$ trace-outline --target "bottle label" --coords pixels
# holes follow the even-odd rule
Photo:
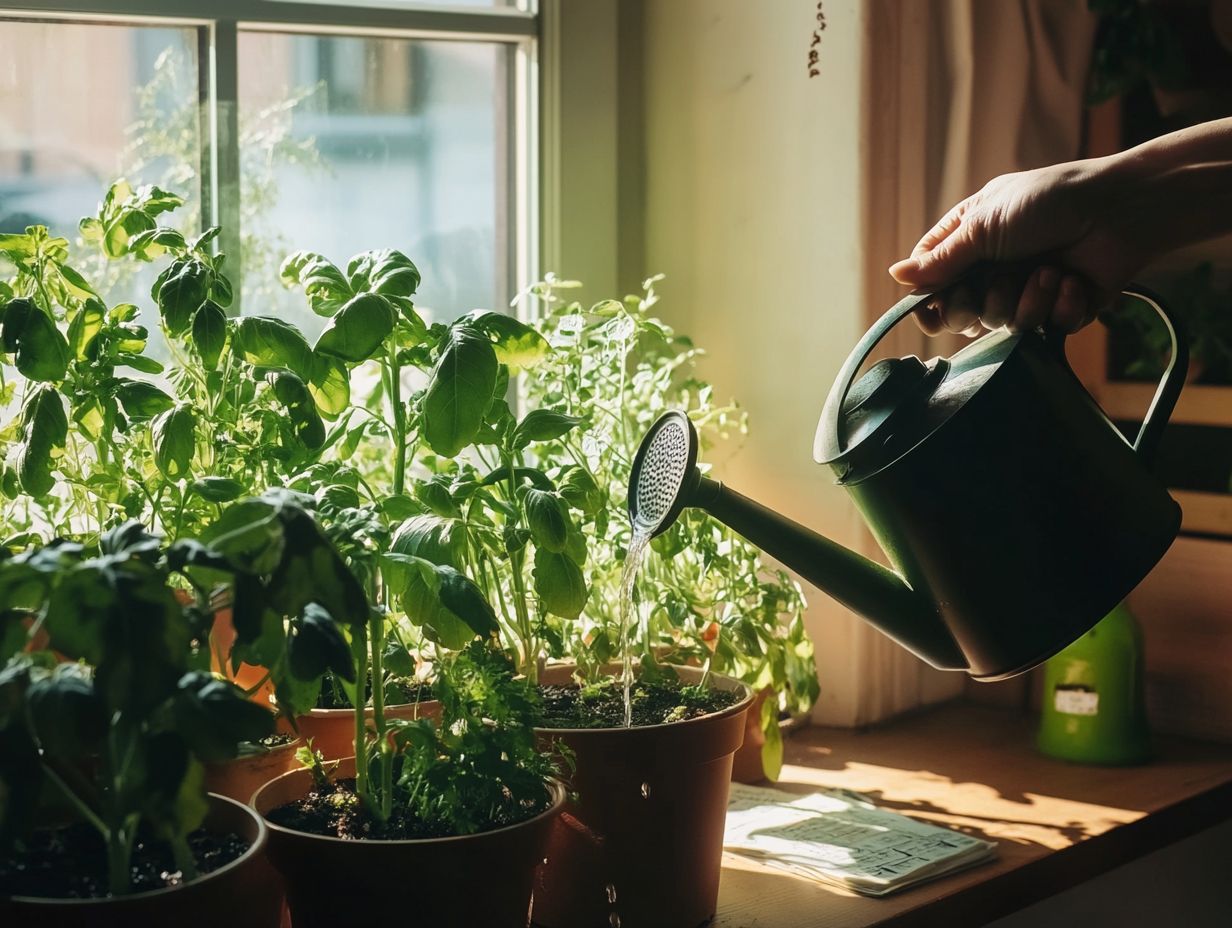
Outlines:
[[[1084,716],[1094,716],[1098,713],[1099,693],[1085,685],[1058,685],[1054,692],[1054,707],[1057,712],[1064,714]]]

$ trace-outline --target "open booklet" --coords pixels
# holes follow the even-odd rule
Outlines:
[[[993,859],[996,844],[879,809],[863,795],[843,790],[800,794],[733,783],[729,798],[724,849],[770,866],[872,896],[881,896]]]

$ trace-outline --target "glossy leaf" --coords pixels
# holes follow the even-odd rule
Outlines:
[[[175,403],[174,399],[162,390],[149,382],[123,379],[116,390],[116,397],[123,409],[125,414],[131,421],[138,422],[147,420],[174,407]]]
[[[291,623],[291,629],[287,644],[288,663],[292,674],[302,680],[311,680],[322,675],[328,670],[347,681],[355,682],[356,677],[350,646],[330,614],[317,603],[308,603],[298,618]]]
[[[549,344],[536,329],[507,314],[477,310],[464,317],[469,324],[483,331],[491,338],[499,361],[507,365],[515,372],[533,367],[546,358],[551,349]]]
[[[538,547],[535,556],[533,575],[535,589],[546,611],[566,619],[577,619],[586,605],[588,591],[581,570],[567,555]]]
[[[204,367],[208,370],[215,370],[226,343],[226,315],[220,306],[211,300],[206,300],[198,309],[193,318],[191,331],[193,344]]]
[[[49,382],[62,380],[66,373],[70,355],[69,344],[50,316],[30,300],[18,298],[10,301],[5,309],[0,339],[5,351],[15,354],[15,367],[27,378],[34,381]]]
[[[431,377],[422,405],[422,433],[429,446],[438,454],[451,457],[473,441],[478,433],[491,399],[497,376],[498,362],[491,344],[482,334],[466,326],[454,326],[450,330]]]
[[[172,335],[178,336],[189,328],[197,310],[208,297],[211,280],[211,271],[199,258],[180,258],[172,262],[165,277],[161,277],[151,292],[158,305],[164,324]]]
[[[311,362],[311,370],[308,386],[320,413],[326,419],[335,419],[345,411],[350,403],[350,378],[348,369],[341,359],[313,354]]]
[[[319,449],[325,442],[325,428],[309,389],[297,375],[288,371],[282,371],[269,376],[275,396],[285,408],[297,439],[308,449]]]
[[[22,415],[22,440],[16,451],[16,469],[22,489],[31,496],[42,497],[53,489],[55,482],[51,474],[54,449],[66,447],[68,422],[61,396],[52,387],[44,386],[34,392],[27,401]]]
[[[351,286],[355,292],[367,291],[379,294],[410,298],[416,292],[421,281],[420,273],[412,261],[399,251],[387,249],[363,252],[352,258],[348,264],[347,273]]]
[[[339,269],[321,255],[305,251],[298,251],[287,257],[281,266],[280,277],[285,286],[299,285],[303,288],[313,311],[321,316],[333,316],[355,293]]]
[[[263,316],[242,316],[237,320],[232,340],[232,350],[248,363],[257,367],[280,368],[288,369],[303,378],[312,376],[313,353],[298,329],[276,318]]]
[[[538,409],[529,412],[523,420],[516,426],[513,436],[514,448],[524,448],[534,441],[545,441],[560,438],[581,423],[581,419],[550,410]]]
[[[76,360],[86,359],[88,350],[101,330],[106,317],[106,308],[101,301],[92,298],[86,300],[73,316],[68,329],[68,341],[70,350]]]
[[[531,487],[526,490],[523,499],[528,525],[537,547],[558,553],[564,552],[571,522],[564,501],[556,494]]]
[[[323,330],[314,347],[314,352],[339,358],[352,363],[364,361],[373,355],[392,331],[394,323],[394,312],[387,300],[377,294],[365,293],[355,297],[342,306]]]
[[[187,476],[196,448],[196,415],[192,407],[187,405],[179,405],[159,415],[154,421],[151,432],[154,446],[156,467],[169,479],[177,480]]]

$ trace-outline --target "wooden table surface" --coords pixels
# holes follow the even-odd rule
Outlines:
[[[978,927],[1232,816],[1232,746],[1157,737],[1155,761],[1137,768],[1085,767],[1044,758],[1033,750],[1034,719],[1012,711],[955,704],[865,732],[808,727],[789,738],[780,788],[805,792],[821,787],[842,787],[868,794],[879,806],[997,842],[997,861],[881,899],[871,899],[779,872],[726,854],[714,928],[843,928],[930,926]]]

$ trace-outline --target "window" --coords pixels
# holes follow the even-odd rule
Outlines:
[[[176,190],[189,198],[180,222],[190,226],[223,225],[221,244],[239,288],[235,305],[249,313],[286,315],[311,337],[323,324],[278,283],[278,263],[290,250],[312,249],[341,264],[355,252],[374,247],[397,247],[419,263],[425,280],[418,302],[433,319],[444,322],[475,307],[502,309],[532,274],[534,253],[533,183],[535,12],[526,6],[500,0],[453,0],[446,6],[384,0],[295,3],[272,0],[47,2],[7,3],[0,30],[0,234],[38,222],[71,239],[78,217],[91,213],[110,179],[119,176]],[[108,298],[134,300],[149,284],[138,277],[116,283]]]

